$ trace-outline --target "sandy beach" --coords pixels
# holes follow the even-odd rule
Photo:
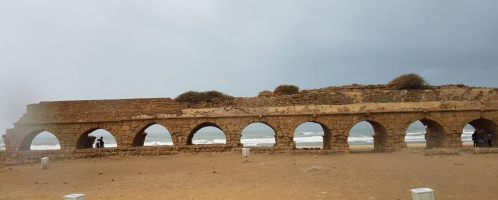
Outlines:
[[[34,164],[5,167],[0,170],[0,199],[62,199],[63,195],[73,193],[85,193],[89,199],[275,199],[411,199],[409,188],[428,187],[435,189],[437,199],[496,199],[498,192],[498,154],[479,155],[463,152],[458,155],[425,156],[423,149],[414,148],[392,153],[361,153],[318,155],[269,154],[265,153],[252,155],[247,162],[237,153],[183,154],[155,157],[141,157],[69,160],[51,162],[49,169],[41,170],[39,164]]]

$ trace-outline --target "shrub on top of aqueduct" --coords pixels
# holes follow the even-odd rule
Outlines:
[[[232,100],[235,98],[233,97],[225,94],[221,92],[215,91],[198,92],[194,91],[189,91],[182,94],[175,98],[176,101],[181,102],[193,103],[208,102],[214,102],[218,100]]]
[[[429,87],[427,83],[424,78],[419,75],[414,73],[409,73],[411,74],[406,74],[399,76],[391,81],[387,84],[387,88],[397,90],[410,90],[425,89]]]
[[[276,87],[273,93],[278,96],[279,95],[287,95],[298,94],[300,91],[298,86],[292,85],[281,85],[277,87]]]

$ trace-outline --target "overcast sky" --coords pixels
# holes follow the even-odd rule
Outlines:
[[[25,104],[48,100],[94,99],[154,97],[174,97],[187,90],[219,90],[235,96],[255,96],[260,90],[270,90],[280,84],[295,84],[304,89],[355,83],[385,83],[399,74],[413,72],[421,74],[432,84],[460,83],[471,85],[497,87],[498,80],[498,0],[414,0],[410,1],[388,0],[299,1],[283,0],[255,0],[247,1],[225,0],[132,1],[120,0],[52,0],[48,1],[0,0],[0,135],[25,111]]]

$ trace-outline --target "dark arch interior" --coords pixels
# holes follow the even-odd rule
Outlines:
[[[331,136],[330,130],[325,126],[319,123],[313,122],[305,122],[297,127],[294,132],[294,138],[293,138],[296,148],[301,149],[315,148],[318,149],[326,149],[330,148],[329,139]]]
[[[20,150],[58,150],[62,148],[58,139],[53,133],[46,131],[37,131],[28,135],[22,142],[20,148]]]
[[[137,147],[142,146],[172,146],[173,144],[172,139],[170,133],[167,129],[167,128],[159,124],[152,124],[145,127],[137,133],[133,141],[133,146]]]
[[[446,135],[443,127],[438,123],[432,120],[427,119],[423,119],[419,121],[426,127],[425,132],[426,148],[430,149],[433,148],[438,148],[443,146],[443,143]]]
[[[274,146],[276,142],[275,137],[275,133],[274,129],[270,126],[266,124],[258,122],[250,124],[243,129],[241,135],[241,144],[245,147],[250,147],[254,148],[263,147],[274,147]]]
[[[476,130],[478,131],[482,131],[487,135],[488,133],[492,133],[491,147],[497,147],[498,145],[498,139],[497,135],[498,131],[498,127],[495,122],[492,121],[487,119],[477,119],[467,123],[471,126]],[[488,144],[488,138],[486,137],[484,137],[484,147],[489,147]]]
[[[78,140],[76,147],[78,149],[83,149],[94,148],[96,143],[98,139],[102,137],[104,141],[104,147],[106,148],[110,148],[117,147],[117,143],[113,135],[108,131],[104,129],[92,129],[82,134]]]
[[[195,128],[192,131],[189,135],[187,142],[188,145],[197,144],[226,144],[226,137],[220,127],[213,123],[204,123],[199,125]]]
[[[348,143],[350,147],[350,152],[366,152],[374,150],[377,151],[382,151],[384,147],[387,140],[386,135],[386,129],[380,124],[374,121],[362,121],[355,125],[350,131],[348,138]]]

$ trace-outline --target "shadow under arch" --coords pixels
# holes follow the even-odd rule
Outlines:
[[[348,135],[348,143],[351,152],[364,152],[381,151],[385,151],[386,143],[387,145],[388,139],[387,130],[384,125],[376,121],[370,120],[362,120],[353,125],[349,130]],[[353,129],[363,123],[368,123],[371,127],[373,130],[373,135],[370,136],[366,135],[362,135],[361,137],[369,138],[369,137],[373,138],[373,151],[371,148],[365,147],[360,148],[356,149],[355,148],[351,149],[351,137]],[[367,133],[363,133],[361,134],[365,134]]]
[[[198,132],[200,130],[207,127],[213,127],[220,130],[223,135],[225,139],[225,145],[226,143],[226,139],[227,137],[225,133],[221,127],[214,123],[210,122],[205,122],[200,124],[199,124],[193,129],[192,130],[189,134],[187,138],[187,145],[194,145],[193,141],[194,135],[196,135]]]
[[[174,144],[172,140],[171,139],[171,134],[167,128],[163,125],[159,123],[151,123],[145,126],[136,133],[132,144],[133,147],[141,147],[145,146],[146,138],[151,135],[149,134],[155,134],[153,133],[148,133],[147,130],[151,128],[157,127],[163,129],[164,129],[165,133],[160,133],[162,134],[166,134],[165,137],[169,136],[169,140],[171,140],[171,145],[168,144],[160,146],[174,146]]]
[[[38,130],[32,132],[25,137],[24,138],[22,141],[20,147],[19,145],[19,150],[23,151],[32,150],[60,150],[62,146],[58,137],[53,133],[49,131],[43,130]],[[44,149],[33,149],[32,146],[33,142],[35,142],[35,138],[37,138],[42,135],[46,135],[44,136],[49,138],[46,139],[53,140],[54,138],[57,142],[58,148]]]
[[[116,141],[114,136],[111,132],[106,130],[107,129],[99,128],[93,128],[86,131],[82,134],[80,136],[78,139],[76,146],[76,149],[86,149],[93,148],[93,145],[97,138],[98,137],[92,136],[89,135],[97,131],[101,131],[107,133],[112,137],[112,140],[114,140],[116,144],[116,147],[119,146],[118,142]],[[107,141],[106,144],[108,144]],[[110,139],[111,139],[111,138],[107,138]]]
[[[416,123],[418,121],[422,123],[425,127],[425,131],[424,136],[427,150],[428,149],[435,148],[439,148],[444,146],[445,139],[447,134],[445,129],[441,124],[434,120],[426,118],[416,120],[412,121],[406,126],[405,131],[405,144],[408,130],[412,124]]]
[[[296,149],[310,148],[327,149],[331,148],[330,138],[332,137],[331,129],[322,123],[315,121],[306,121],[297,126],[294,130],[294,135],[293,140],[295,144]],[[303,132],[305,131],[312,131],[310,132]],[[299,135],[302,137],[296,137]],[[296,138],[301,138],[297,140]]]
[[[497,135],[498,131],[498,127],[497,123],[491,120],[483,118],[481,118],[472,120],[470,122],[466,123],[470,125],[477,131],[483,130],[487,137],[488,132],[492,134],[491,147],[498,147],[498,139]],[[484,142],[487,143],[487,139],[489,138],[485,138]],[[465,129],[464,128],[463,126],[461,130]]]
[[[241,133],[240,142],[243,147],[261,148],[274,147],[276,143],[276,132],[274,128],[270,125],[266,123],[262,122],[254,122],[245,126]]]

